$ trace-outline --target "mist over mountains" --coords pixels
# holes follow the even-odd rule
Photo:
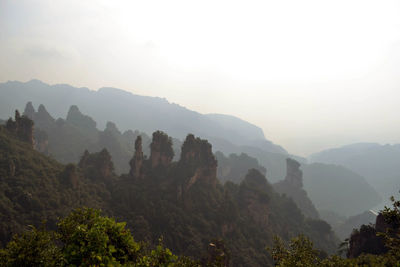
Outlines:
[[[389,204],[388,200],[390,196],[398,194],[400,189],[400,144],[388,145],[390,144],[383,145],[375,143],[358,143],[337,148],[325,150],[310,156],[310,161],[315,162],[320,162],[330,164],[334,164],[343,166],[364,177],[370,185],[372,185],[381,195],[384,201],[382,204]]]
[[[86,88],[77,88],[67,85],[49,85],[38,80],[32,80],[26,83],[16,82],[9,82],[0,84],[0,113],[1,117],[8,116],[17,106],[21,109],[30,101],[43,104],[54,117],[65,117],[65,113],[71,105],[77,105],[86,114],[90,114],[97,123],[99,128],[104,128],[107,122],[111,121],[117,124],[121,130],[138,129],[149,134],[156,130],[162,130],[177,138],[183,139],[188,132],[210,139],[220,139],[226,142],[228,146],[256,146],[270,152],[287,153],[283,148],[265,139],[263,132],[261,128],[233,116],[218,114],[205,115],[187,109],[179,105],[170,103],[165,99],[156,97],[140,96],[116,88],[101,88],[97,91],[91,91]]]
[[[25,115],[34,120],[37,138],[41,139],[42,130],[47,141],[41,143],[39,150],[53,156],[62,163],[78,163],[84,150],[96,153],[105,147],[113,157],[116,174],[126,173],[129,169],[129,161],[134,151],[134,141],[140,134],[143,139],[143,155],[150,155],[151,132],[159,129],[172,134],[174,155],[178,155],[185,135],[195,133],[209,141],[212,145],[218,162],[218,179],[223,182],[230,181],[240,184],[249,169],[256,169],[267,176],[268,182],[277,183],[277,190],[288,195],[296,201],[304,213],[317,218],[315,207],[328,222],[340,227],[336,222],[350,216],[355,216],[375,207],[381,202],[383,197],[388,198],[388,188],[381,188],[378,193],[373,180],[366,181],[364,177],[371,177],[372,172],[362,166],[357,169],[346,161],[350,156],[355,157],[381,146],[374,144],[362,144],[347,147],[346,157],[342,157],[340,150],[324,151],[311,157],[311,164],[304,158],[289,154],[285,149],[265,139],[263,132],[259,127],[233,116],[218,114],[202,114],[192,111],[161,98],[135,95],[119,89],[109,88],[102,88],[98,91],[91,91],[86,88],[75,88],[68,85],[49,85],[37,80],[33,80],[26,83],[18,82],[9,82],[0,84],[0,119],[10,117],[15,109],[25,107]],[[287,158],[291,158],[300,163],[304,188],[293,187],[285,181],[287,164]],[[389,166],[397,156],[393,154],[391,160],[381,156],[380,162]],[[386,183],[392,185],[396,183],[396,179],[387,179]],[[377,172],[385,172],[385,168],[381,167]],[[32,100],[34,105],[25,105]]]

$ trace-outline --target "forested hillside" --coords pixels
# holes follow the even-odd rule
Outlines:
[[[318,247],[329,253],[334,252],[337,244],[336,239],[329,225],[321,220],[309,219],[304,216],[293,201],[276,193],[264,176],[256,170],[251,170],[239,185],[228,183],[221,185],[217,179],[217,163],[208,142],[189,134],[183,143],[178,162],[173,160],[172,139],[162,132],[153,133],[149,158],[144,156],[141,137],[137,137],[129,173],[118,177],[113,170],[114,166],[111,156],[106,149],[96,153],[83,152],[78,165],[63,165],[33,150],[34,143],[32,123],[27,117],[18,115],[13,120],[9,120],[6,125],[1,127],[1,204],[3,218],[0,231],[3,244],[10,239],[10,233],[20,232],[29,224],[39,226],[44,219],[49,227],[54,229],[57,216],[65,216],[73,207],[86,206],[100,208],[106,213],[126,222],[138,240],[146,240],[153,244],[157,243],[160,236],[164,237],[165,245],[176,253],[198,258],[207,247],[210,240],[217,238],[223,239],[230,253],[233,266],[263,266],[272,264],[272,260],[265,251],[265,247],[272,244],[273,236],[278,235],[286,240],[298,234],[304,234],[312,238]]]

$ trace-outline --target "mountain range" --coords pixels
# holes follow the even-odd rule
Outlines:
[[[122,131],[130,129],[138,129],[148,134],[158,130],[162,130],[179,139],[184,139],[187,133],[192,133],[209,139],[220,140],[234,146],[255,146],[269,152],[287,153],[282,147],[274,144],[270,141],[265,139],[262,129],[252,124],[233,116],[218,114],[202,114],[173,103],[169,103],[166,99],[157,97],[141,96],[117,88],[101,88],[96,91],[92,91],[87,88],[76,88],[66,84],[49,85],[38,80],[32,80],[26,83],[11,81],[0,84],[0,117],[8,116],[16,108],[22,109],[27,102],[40,103],[46,106],[50,113],[57,117],[65,117],[65,112],[72,104],[80,107],[83,113],[88,114],[97,122],[99,128],[104,128],[109,120],[116,123]]]

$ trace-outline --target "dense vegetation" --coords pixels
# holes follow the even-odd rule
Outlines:
[[[292,199],[277,194],[262,173],[256,170],[251,170],[239,185],[228,182],[224,185],[220,184],[216,177],[217,163],[212,152],[210,144],[205,140],[189,135],[183,144],[179,161],[172,161],[172,140],[163,132],[154,132],[149,158],[143,155],[141,141],[136,142],[135,151],[129,174],[118,176],[113,171],[114,166],[109,152],[105,150],[95,153],[83,152],[78,165],[71,164],[63,165],[32,149],[32,144],[22,139],[3,125],[0,129],[0,143],[1,189],[0,194],[1,221],[0,225],[1,241],[5,244],[11,239],[10,233],[22,233],[28,225],[40,226],[44,220],[49,230],[59,230],[58,218],[66,216],[72,209],[83,206],[100,208],[107,214],[127,223],[128,228],[133,230],[136,239],[156,246],[161,235],[166,246],[179,255],[186,255],[196,259],[207,258],[207,252],[210,240],[223,239],[233,266],[263,266],[272,264],[272,260],[263,248],[271,244],[276,233],[285,240],[300,234],[305,234],[311,238],[319,248],[330,253],[336,250],[336,239],[328,224],[323,221],[305,218]]]
[[[129,162],[134,152],[134,140],[140,135],[142,139],[144,155],[150,156],[151,137],[142,132],[129,130],[122,133],[113,122],[108,122],[105,129],[101,131],[96,128],[96,122],[90,117],[81,113],[77,106],[71,106],[65,120],[60,118],[56,120],[47,112],[46,108],[41,104],[36,112],[30,102],[25,107],[24,114],[35,122],[35,130],[36,148],[43,153],[50,155],[59,161],[66,164],[71,162],[78,163],[83,152],[86,148],[89,152],[97,152],[106,147],[113,159],[116,174],[127,173],[129,170]],[[319,211],[333,211],[341,216],[350,216],[371,208],[377,205],[380,201],[379,195],[365,181],[362,177],[347,169],[339,166],[324,164],[308,164],[302,163],[301,167],[304,171],[304,188]],[[265,174],[267,168],[269,181],[274,182],[285,177],[286,161],[288,155],[268,152],[262,149],[249,146],[236,147],[233,151],[245,151],[249,153],[231,154],[227,157],[221,152],[214,153],[218,161],[218,179],[223,182],[228,181],[240,183],[249,169],[254,168]],[[178,160],[182,141],[172,138],[173,150],[175,155],[174,160]],[[298,193],[289,188],[285,188],[292,192],[290,196],[294,197]],[[305,213],[309,216],[314,216],[317,212]],[[301,163],[303,159],[291,156]],[[221,142],[216,140],[217,147]],[[346,190],[341,190],[344,184]],[[296,202],[302,198],[295,198]],[[230,149],[225,147],[225,151]]]
[[[377,221],[376,226],[366,225],[361,226],[359,230],[354,230],[349,241],[349,247],[345,248],[348,258],[345,259],[336,255],[325,258],[321,257],[321,253],[313,247],[313,243],[305,236],[299,236],[291,240],[287,246],[279,237],[276,237],[274,246],[269,249],[274,259],[277,266],[308,266],[312,267],[351,266],[377,266],[381,267],[400,266],[400,201],[396,201],[392,198],[393,204],[393,208],[385,208],[378,217],[382,218],[381,222]],[[353,254],[356,249],[357,254]]]
[[[19,235],[15,235],[5,248],[0,250],[0,266],[142,266],[200,266],[200,263],[185,257],[174,256],[169,249],[164,247],[162,241],[152,250],[147,243],[135,241],[129,230],[125,228],[125,223],[119,223],[111,218],[100,216],[99,211],[85,208],[75,210],[69,215],[57,223],[57,231],[48,231],[31,227],[32,229]],[[216,257],[209,257],[209,261],[204,261],[209,266],[222,266]],[[216,251],[215,256],[225,257]]]

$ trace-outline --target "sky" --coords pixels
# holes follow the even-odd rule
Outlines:
[[[46,0],[0,0],[0,82],[11,80],[25,81],[36,79],[52,84],[65,83],[94,90],[107,86],[120,88],[137,94],[164,97],[170,101],[202,113],[219,113],[235,115],[262,128],[267,139],[283,146],[291,153],[304,156],[325,149],[357,142],[400,143],[400,1],[339,0],[331,1],[320,0],[242,1],[201,0],[162,1]]]

